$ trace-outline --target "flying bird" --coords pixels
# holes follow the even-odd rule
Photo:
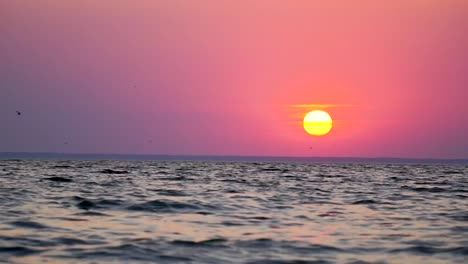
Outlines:
[[[22,113],[23,112],[17,111],[16,112],[19,117]]]

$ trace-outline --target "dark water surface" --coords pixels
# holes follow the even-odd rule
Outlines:
[[[327,164],[155,161],[92,161],[0,160],[0,263],[444,263],[466,263],[468,256],[468,167],[461,165],[387,165],[365,164]]]

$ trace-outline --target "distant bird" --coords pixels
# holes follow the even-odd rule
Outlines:
[[[18,116],[22,115],[22,112],[18,111],[16,111],[16,112]]]

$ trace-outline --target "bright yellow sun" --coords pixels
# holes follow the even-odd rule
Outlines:
[[[331,117],[327,112],[320,110],[315,110],[306,114],[303,121],[303,126],[306,132],[311,135],[316,136],[322,136],[328,134],[332,128],[333,124],[333,121]]]

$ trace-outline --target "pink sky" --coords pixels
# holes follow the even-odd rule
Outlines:
[[[312,156],[468,158],[468,110],[466,103],[468,92],[468,1],[460,0],[333,1],[293,0],[225,1],[221,0],[75,1],[16,1],[0,0],[0,151],[103,153]],[[325,108],[336,121],[331,133],[323,137],[311,137],[304,132],[300,119],[309,110],[292,105],[333,105]],[[15,110],[24,111],[21,117],[15,116]]]

